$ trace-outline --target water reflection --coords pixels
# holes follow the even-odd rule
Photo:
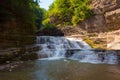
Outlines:
[[[120,65],[116,64],[112,65],[108,64],[93,64],[85,63],[81,63],[78,61],[68,59],[64,58],[65,59],[55,60],[42,60],[30,61],[23,64],[23,65],[12,72],[0,72],[0,80],[120,80]]]
[[[120,78],[120,76],[115,76],[114,74],[111,74],[111,70],[112,68],[112,72],[116,72],[116,69],[119,72],[120,70],[120,65],[115,65],[99,64],[90,64],[80,63],[75,61],[67,60],[59,60],[57,61],[37,61],[37,64],[35,65],[40,65],[42,66],[38,66],[41,68],[37,68],[39,69],[35,71],[34,74],[36,76],[36,80],[106,80],[104,79],[109,80],[119,80]],[[120,74],[118,73],[116,73],[118,75]]]

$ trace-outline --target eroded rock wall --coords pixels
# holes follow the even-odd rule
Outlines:
[[[91,7],[92,5],[92,10],[94,14],[95,15],[85,20],[79,24],[79,26],[84,28],[85,29],[86,29],[90,32],[102,32],[111,30],[115,30],[120,28],[120,0],[92,0]]]

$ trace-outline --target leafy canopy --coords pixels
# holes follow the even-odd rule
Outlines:
[[[48,18],[50,17],[54,18],[52,22],[58,25],[75,25],[79,24],[79,22],[91,16],[92,14],[91,9],[89,4],[90,0],[54,0],[54,1],[50,6],[48,12]]]

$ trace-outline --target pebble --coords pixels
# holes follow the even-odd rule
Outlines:
[[[12,70],[13,69],[9,69],[10,73]]]
[[[10,66],[11,69],[12,67],[12,69],[16,67],[14,66]]]
[[[6,61],[6,63],[10,63],[10,61]]]

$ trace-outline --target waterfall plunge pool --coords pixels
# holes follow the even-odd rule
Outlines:
[[[116,64],[117,65],[113,64],[115,65],[107,64],[98,64],[82,63],[77,61],[64,58],[63,59],[55,60],[40,60],[32,61],[28,61],[23,64],[22,65],[22,66],[11,72],[0,72],[0,80],[120,80],[120,65]]]
[[[42,58],[34,61],[27,61],[17,68],[11,72],[0,72],[0,80],[120,80],[120,69],[119,58],[114,51],[107,51],[103,53],[104,52],[98,52],[90,51],[91,47],[80,39],[69,38],[67,39],[63,37],[52,37],[44,36],[42,37],[37,37],[37,41],[36,39],[37,44],[35,45],[38,45],[42,47],[42,50],[38,51],[38,54],[43,55],[45,54],[47,56],[46,58]],[[69,49],[81,49],[84,51],[70,51],[70,55],[71,53],[73,54],[68,56],[70,57],[66,57],[65,55],[67,52],[65,51]]]

